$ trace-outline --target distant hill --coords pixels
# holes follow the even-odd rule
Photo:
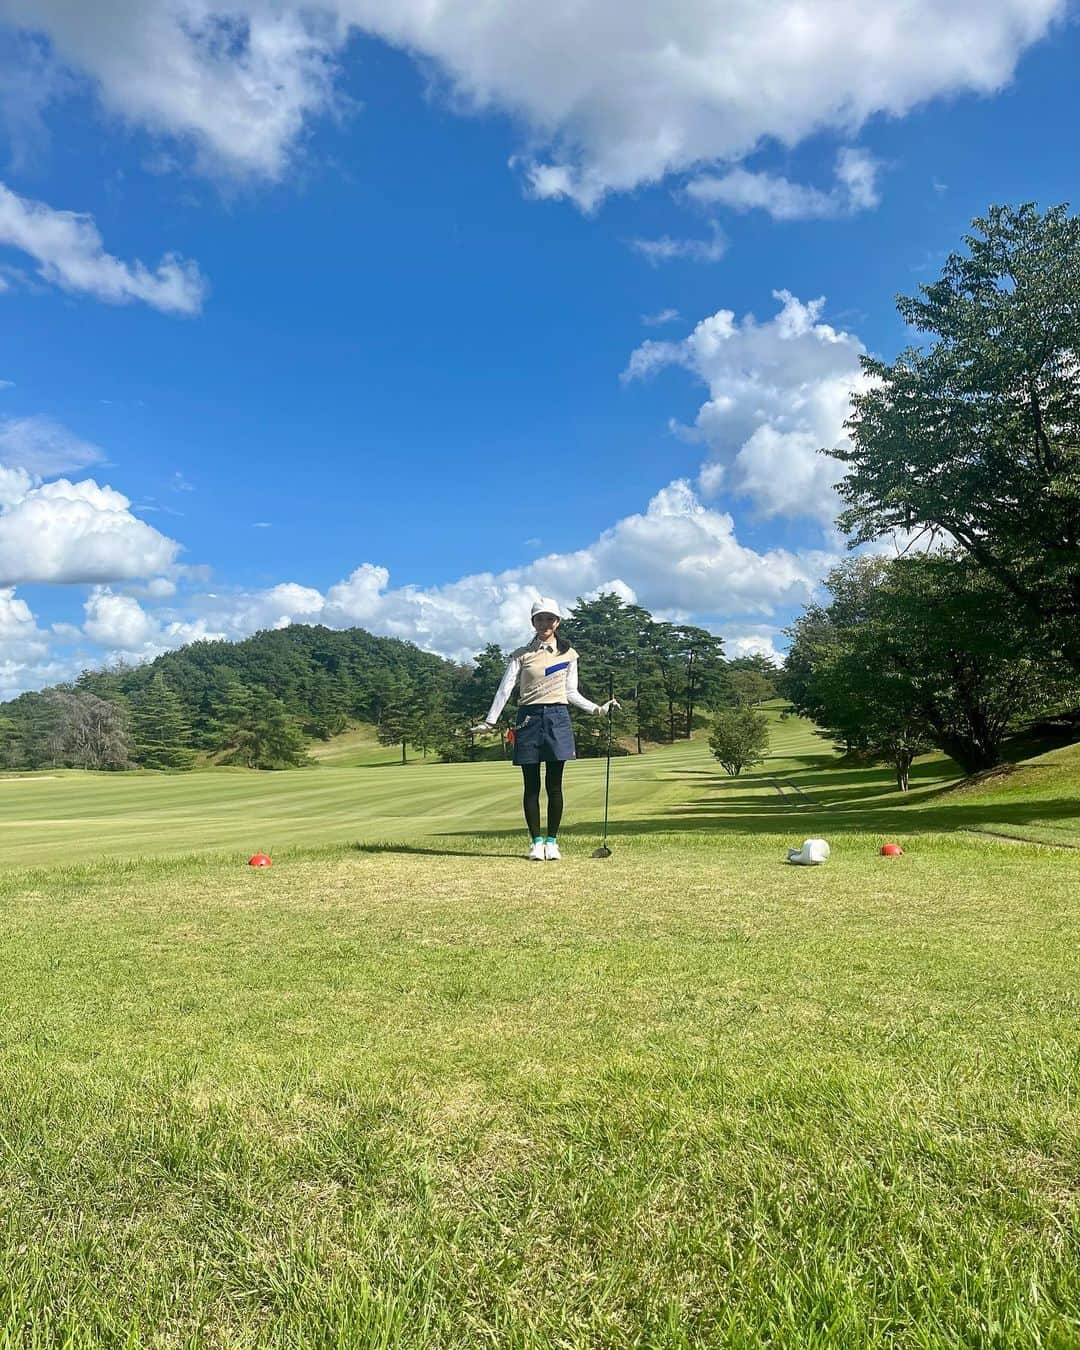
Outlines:
[[[32,768],[81,761],[68,742],[79,737],[65,726],[76,706],[96,728],[109,716],[94,700],[123,709],[130,734],[129,760],[154,767],[188,767],[183,763],[156,762],[144,747],[168,726],[174,742],[191,754],[219,754],[237,748],[236,729],[258,723],[288,725],[295,737],[285,759],[294,763],[305,739],[326,740],[358,722],[379,724],[390,702],[399,707],[422,696],[427,707],[435,707],[470,682],[471,671],[399,639],[378,637],[360,628],[336,630],[320,626],[292,625],[237,641],[199,641],[147,663],[85,672],[72,684],[23,695],[0,706],[0,744],[3,760],[9,767]],[[107,762],[83,767],[115,767]]]

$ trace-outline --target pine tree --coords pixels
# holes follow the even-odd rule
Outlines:
[[[163,675],[156,673],[131,699],[131,720],[132,754],[135,762],[145,768],[182,770],[191,769],[195,760],[195,753],[191,747],[191,726],[182,702]]]
[[[280,700],[265,690],[251,691],[243,724],[233,726],[232,747],[223,762],[255,769],[272,770],[296,767],[309,762],[305,752],[305,739],[294,717]]]
[[[253,693],[236,675],[228,674],[209,696],[207,713],[205,719],[207,747],[216,752],[230,751],[236,748],[240,734],[252,721]]]

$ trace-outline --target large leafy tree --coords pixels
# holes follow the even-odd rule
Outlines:
[[[848,505],[839,522],[860,543],[892,530],[938,531],[950,536],[1021,603],[1021,618],[1039,640],[1080,668],[1080,220],[1061,205],[1041,214],[1033,205],[992,207],[965,240],[969,252],[951,254],[938,281],[896,302],[904,322],[931,338],[928,345],[906,350],[892,363],[863,358],[870,385],[853,399],[849,446],[828,451],[849,466],[839,491]]]
[[[785,689],[798,710],[818,723],[821,733],[837,743],[843,751],[892,765],[898,788],[907,792],[914,757],[932,748],[933,742],[915,685],[906,672],[892,664],[867,664],[866,653],[891,641],[874,612],[874,589],[882,584],[887,564],[877,559],[836,570],[827,581],[834,598],[831,606],[811,605],[788,631],[793,640],[786,660]]]
[[[905,787],[912,757],[933,744],[944,750],[968,773],[997,765],[1007,733],[1026,714],[1038,711],[1074,693],[1060,663],[1032,656],[1017,621],[1018,604],[1009,591],[962,553],[912,556],[889,561],[873,558],[854,559],[831,573],[826,582],[832,603],[810,608],[791,630],[793,641],[788,663],[788,690],[794,703],[847,746],[893,763],[900,786]]]

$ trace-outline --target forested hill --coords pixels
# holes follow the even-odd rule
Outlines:
[[[334,630],[319,626],[293,625],[236,642],[200,641],[144,664],[84,672],[74,684],[24,695],[0,707],[0,739],[8,766],[30,768],[62,763],[88,767],[121,767],[132,762],[148,767],[189,768],[201,751],[233,763],[272,765],[298,762],[307,740],[333,736],[351,721],[385,722],[390,704],[401,705],[427,693],[433,705],[441,702],[441,694],[470,683],[472,672],[398,639],[378,637],[362,629]]]
[[[476,751],[466,729],[485,716],[505,666],[505,654],[490,644],[468,665],[458,665],[401,640],[376,636],[362,629],[335,630],[319,626],[293,625],[236,642],[200,641],[145,664],[85,672],[72,684],[27,694],[0,706],[0,767],[27,769],[51,767],[184,769],[205,761],[261,768],[286,767],[305,762],[305,747],[314,739],[328,739],[358,721],[374,725],[381,741],[438,753],[445,759],[460,759]],[[622,705],[615,717],[615,734],[627,740],[672,740],[689,734],[699,710],[772,697],[777,670],[764,657],[725,662],[720,640],[701,628],[658,621],[642,608],[606,595],[577,603],[565,630],[584,661],[589,692],[598,699],[614,687]],[[606,739],[596,718],[573,712],[580,754],[600,753]]]
[[[181,700],[198,742],[212,740],[214,725],[236,682],[253,692],[262,691],[280,701],[287,713],[299,719],[304,734],[321,739],[339,733],[351,719],[378,723],[384,705],[403,685],[438,688],[467,676],[469,671],[403,640],[377,636],[361,628],[342,630],[295,624],[281,629],[264,631],[238,642],[202,641],[165,654],[145,666],[84,674],[77,686],[103,698],[134,698],[160,675]]]

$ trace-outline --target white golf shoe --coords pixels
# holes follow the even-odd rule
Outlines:
[[[561,854],[558,846],[556,842],[547,842],[544,846],[544,851],[545,859],[549,861],[557,861],[561,860]]]
[[[547,856],[544,843],[541,841],[537,841],[532,844],[529,852],[527,856],[529,861],[545,861]]]

